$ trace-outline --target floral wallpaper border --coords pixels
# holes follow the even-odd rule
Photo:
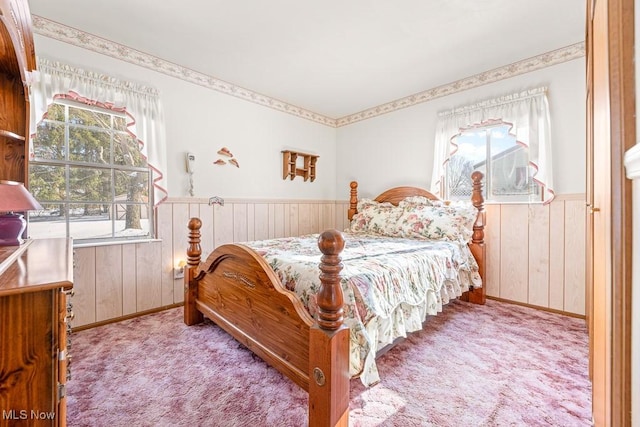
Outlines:
[[[258,104],[332,127],[335,127],[336,120],[264,95],[205,74],[193,70],[117,43],[47,19],[33,14],[32,19],[34,33],[44,36],[102,54],[121,60],[192,83],[206,87],[213,90]]]
[[[336,120],[336,127],[344,126],[367,119],[438,98],[519,75],[579,58],[585,56],[585,46],[583,41],[572,45],[485,72],[478,74],[421,92],[350,115],[340,118]]]
[[[232,96],[302,118],[332,127],[340,127],[395,111],[434,99],[550,66],[576,59],[585,55],[584,41],[521,61],[436,87],[353,114],[338,118],[331,118],[256,92],[170,62],[154,56],[33,14],[32,19],[35,33],[134,64]]]

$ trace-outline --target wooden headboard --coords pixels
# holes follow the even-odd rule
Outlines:
[[[400,186],[384,191],[373,200],[380,203],[387,202],[396,205],[405,198],[413,196],[420,196],[425,197],[431,200],[440,200],[437,196],[426,190],[418,187],[408,186]],[[484,176],[481,172],[476,171],[471,175],[473,186],[471,200],[473,205],[480,211],[484,211],[484,198],[482,194],[482,180]],[[358,197],[357,190],[358,184],[355,180],[350,183],[350,206],[348,212],[348,218],[350,221],[357,212],[357,207]]]
[[[408,197],[413,196],[420,196],[425,197],[431,200],[438,200],[438,197],[427,191],[423,189],[416,187],[404,186],[402,187],[396,187],[388,190],[377,196],[374,200],[381,203],[386,202],[392,203],[394,205],[398,205],[399,202]]]
[[[420,196],[425,197],[431,200],[438,200],[439,198],[428,191],[419,187],[405,186],[400,186],[385,191],[376,197],[374,200],[379,203],[388,202],[394,205],[398,205],[399,202],[408,197],[415,196]],[[351,192],[350,190],[350,207],[348,211],[348,218],[350,221],[357,212],[357,205],[358,199],[357,190],[358,184],[355,180],[350,183]]]

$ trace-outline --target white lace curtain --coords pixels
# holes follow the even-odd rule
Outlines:
[[[37,57],[37,71],[32,73],[30,85],[31,89],[30,94],[31,111],[30,130],[31,135],[35,134],[38,123],[43,119],[48,108],[56,98],[73,99],[86,104],[95,105],[125,113],[128,118],[127,125],[128,130],[137,140],[151,170],[154,189],[154,202],[156,206],[167,198],[165,171],[166,167],[165,128],[162,106],[156,89],[67,65],[59,62]],[[30,157],[34,156],[33,146],[29,147]]]
[[[518,143],[529,148],[529,164],[533,169],[533,179],[540,184],[543,190],[543,199],[545,203],[551,202],[555,196],[553,181],[549,111],[546,86],[518,93],[439,113],[436,129],[434,155],[434,161],[431,185],[431,191],[442,198],[445,169],[446,164],[455,150],[455,145],[452,141],[465,130],[485,124],[500,121],[513,125],[509,132],[514,135]]]

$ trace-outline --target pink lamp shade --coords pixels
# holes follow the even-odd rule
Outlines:
[[[11,181],[0,180],[0,213],[5,213],[0,216],[0,246],[18,246],[23,243],[21,236],[24,231],[26,226],[26,222],[22,214],[13,212],[22,212],[30,210],[38,210],[43,208],[27,190],[22,183]]]

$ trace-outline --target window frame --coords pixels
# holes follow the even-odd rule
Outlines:
[[[64,107],[64,121],[50,119],[45,116],[38,126],[47,122],[64,126],[64,159],[38,159],[35,155],[35,146],[33,158],[29,160],[29,176],[32,166],[43,166],[64,167],[65,189],[65,198],[58,200],[39,200],[42,204],[47,205],[60,204],[65,206],[64,220],[66,237],[73,237],[74,244],[84,245],[99,244],[114,244],[138,241],[148,241],[155,240],[156,235],[153,179],[152,170],[145,156],[141,155],[144,162],[144,166],[137,166],[115,163],[115,134],[126,134],[133,137],[137,142],[137,138],[125,129],[121,130],[114,127],[114,118],[131,119],[126,113],[117,109],[111,109],[106,106],[72,100],[64,97],[56,97],[47,110],[55,103]],[[86,205],[89,204],[109,204],[112,212],[110,220],[110,237],[99,237],[77,238],[71,235],[71,224],[70,207],[74,205]],[[99,163],[74,160],[70,160],[70,127],[88,130],[108,131],[109,135],[109,163]],[[71,179],[70,168],[81,168],[105,171],[109,171],[110,188],[109,201],[99,200],[73,200],[71,196]],[[146,186],[147,202],[136,202],[130,201],[118,202],[115,183],[117,172],[142,173],[147,175]],[[148,225],[141,230],[148,232],[144,235],[116,236],[116,226],[118,205],[129,206],[141,206],[141,211],[146,208],[148,215]],[[70,122],[69,108],[88,110],[110,116],[110,124],[108,128],[75,123]],[[33,142],[37,141],[34,135]]]
[[[460,132],[451,138],[452,141],[468,132],[476,132],[483,131],[485,134],[485,158],[484,162],[485,166],[483,184],[483,196],[486,204],[544,204],[544,194],[543,187],[535,178],[531,173],[530,178],[535,185],[536,191],[528,195],[526,200],[522,198],[516,199],[515,195],[499,195],[493,194],[492,165],[493,162],[491,154],[491,138],[492,130],[499,127],[505,127],[510,128],[511,124],[500,119],[483,122],[477,125],[470,126],[460,129]],[[451,196],[449,168],[451,158],[456,154],[457,149],[452,152],[447,160],[445,167],[445,172],[443,178],[443,193],[446,200],[465,200],[468,198],[464,197]],[[514,134],[508,133],[514,137],[515,144],[528,149],[528,146],[518,141]],[[527,168],[533,167],[529,160]]]

